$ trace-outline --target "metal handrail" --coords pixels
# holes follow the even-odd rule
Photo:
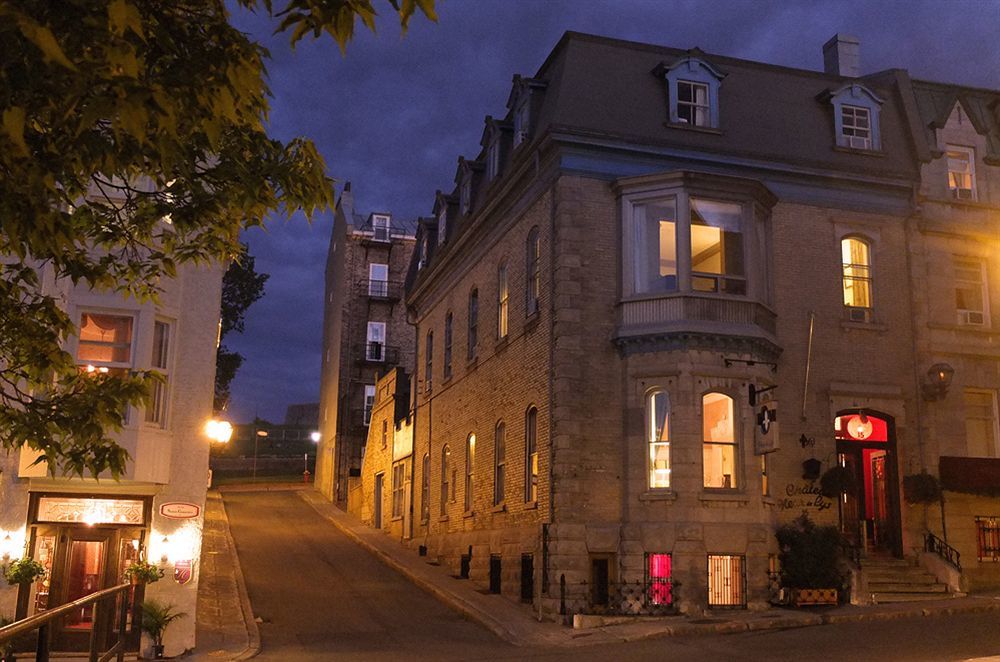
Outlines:
[[[961,572],[960,556],[960,552],[930,532],[925,533],[925,551],[934,553]]]
[[[134,584],[122,584],[93,593],[66,604],[47,610],[43,613],[32,616],[0,628],[0,645],[26,633],[38,630],[38,641],[36,651],[36,662],[47,662],[49,658],[49,624],[56,619],[92,603],[94,604],[94,628],[91,632],[89,658],[93,662],[109,660],[116,655],[118,662],[123,662],[125,651],[125,628],[127,620],[128,608],[134,597],[130,590]],[[97,650],[97,637],[96,628],[99,603],[103,600],[120,594],[127,595],[129,599],[123,599],[118,620],[118,641],[102,655]],[[133,617],[133,631],[137,620]]]

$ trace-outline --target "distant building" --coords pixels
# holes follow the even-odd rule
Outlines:
[[[284,425],[306,428],[318,429],[319,411],[319,403],[314,403],[294,404],[287,407],[284,421]]]
[[[824,73],[567,32],[532,78],[515,77],[504,118],[486,118],[479,154],[458,160],[454,191],[434,198],[434,218],[419,225],[405,299],[416,331],[410,539],[457,573],[554,616],[566,612],[639,613],[670,605],[686,612],[732,607],[763,608],[774,596],[775,528],[803,514],[839,528],[855,550],[853,602],[900,600],[1000,585],[1000,432],[997,403],[1000,367],[1000,92],[911,80],[901,69],[860,76],[857,39],[839,35],[824,46]],[[925,472],[941,479],[946,495],[926,508],[906,506],[904,486]],[[832,499],[820,494],[820,476],[840,466],[844,489]],[[389,456],[365,463],[365,472],[388,474]]]
[[[324,309],[324,326],[319,413],[320,440],[317,459],[316,484],[325,496],[344,506],[348,495],[348,478],[360,476],[362,453],[375,400],[375,385],[378,377],[397,366],[412,366],[414,351],[413,329],[407,324],[405,306],[402,301],[404,277],[414,249],[415,224],[378,211],[363,217],[355,213],[351,188],[348,182],[338,201],[326,265]]]

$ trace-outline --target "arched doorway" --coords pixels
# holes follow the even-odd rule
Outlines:
[[[839,503],[841,533],[858,547],[869,554],[887,554],[902,557],[902,549],[895,425],[893,417],[865,408],[839,411],[834,423],[838,463],[852,472],[855,478],[856,490],[842,494]]]

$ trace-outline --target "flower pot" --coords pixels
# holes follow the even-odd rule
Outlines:
[[[153,659],[164,659],[164,645],[153,645],[152,650],[153,648]]]
[[[791,594],[791,600],[794,605],[798,607],[804,606],[825,605],[836,605],[838,602],[838,589],[834,588],[824,588],[820,589],[792,589]]]

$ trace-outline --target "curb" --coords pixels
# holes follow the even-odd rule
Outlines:
[[[235,543],[231,533],[228,516],[221,493],[216,491],[222,515],[225,525],[225,534],[227,543],[232,551],[232,559],[234,574],[239,595],[240,605],[247,634],[248,642],[247,647],[229,661],[234,662],[250,659],[260,653],[261,649],[260,633],[253,613]]]
[[[517,636],[500,621],[472,605],[462,598],[427,581],[411,572],[409,568],[399,562],[390,555],[373,545],[334,517],[319,509],[323,505],[315,502],[311,492],[301,491],[298,495],[323,517],[329,521],[354,542],[379,559],[382,563],[396,571],[421,589],[431,594],[443,603],[470,619],[479,623],[505,641],[517,646],[522,646],[534,643]]]

